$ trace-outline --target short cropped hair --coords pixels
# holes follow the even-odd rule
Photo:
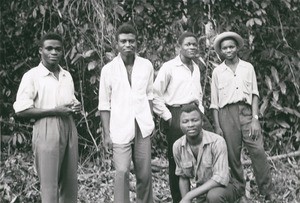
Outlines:
[[[49,40],[57,40],[61,42],[62,43],[63,43],[63,39],[61,35],[57,33],[53,32],[50,32],[46,34],[42,36],[42,37],[39,42],[39,46],[42,47],[44,43],[44,41]]]
[[[125,23],[123,24],[119,27],[118,28],[115,35],[115,39],[118,40],[119,35],[122,34],[132,34],[136,36],[137,36],[137,32],[136,31],[132,24],[128,23]]]
[[[204,117],[202,115],[202,113],[197,105],[193,104],[185,104],[187,105],[183,105],[181,108],[180,112],[180,116],[181,116],[183,112],[188,113],[195,111],[196,111],[200,114],[200,118]]]
[[[197,37],[194,33],[190,32],[183,32],[178,39],[178,44],[181,45],[182,45],[183,42],[185,38],[190,37],[194,37],[197,41]]]

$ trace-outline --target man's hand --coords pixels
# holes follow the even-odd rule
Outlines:
[[[154,129],[150,135],[150,139],[152,139],[156,134],[156,129]]]
[[[55,107],[55,109],[54,110],[56,115],[59,116],[68,116],[72,114],[73,112],[73,110],[71,108],[71,104],[67,104],[69,105],[64,105]]]
[[[104,137],[104,141],[103,139],[104,146],[106,153],[112,154],[110,153],[112,152],[110,152],[113,146],[112,141],[109,134],[105,134]]]
[[[221,128],[222,127],[216,127],[215,129],[215,133],[221,135],[223,138],[223,132]]]
[[[257,140],[258,136],[262,135],[261,134],[261,127],[258,119],[252,118],[251,129],[249,136],[251,136],[253,140]]]
[[[81,103],[77,101],[76,101],[72,104],[71,108],[74,113],[77,114],[81,112]]]

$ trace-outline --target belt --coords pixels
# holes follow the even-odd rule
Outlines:
[[[188,105],[192,104],[198,106],[198,104],[195,100],[194,102],[192,102],[184,104],[178,104],[170,105],[166,105],[168,109],[169,108],[180,108],[186,105]]]
[[[233,105],[243,105],[252,106],[244,101],[239,101],[235,103],[231,103],[227,104],[224,106],[222,108]]]

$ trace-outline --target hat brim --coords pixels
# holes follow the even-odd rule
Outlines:
[[[214,43],[214,48],[216,52],[220,55],[221,54],[221,50],[220,43],[226,38],[231,38],[235,39],[238,44],[239,45],[237,45],[239,49],[243,47],[244,45],[244,41],[242,37],[238,34],[234,32],[224,32],[220,34],[215,38]]]

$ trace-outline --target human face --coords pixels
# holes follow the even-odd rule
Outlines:
[[[180,46],[180,54],[184,57],[189,58],[187,59],[191,59],[195,58],[198,51],[198,45],[197,40],[193,37],[186,37],[183,41],[181,45]]]
[[[45,40],[43,43],[42,47],[39,48],[39,52],[41,55],[42,63],[43,63],[45,67],[50,68],[57,67],[58,64],[62,56],[62,44],[60,41],[56,40]]]
[[[136,37],[135,35],[130,33],[126,34],[123,33],[118,35],[117,48],[121,55],[127,57],[125,56],[130,56],[135,54],[136,48]]]
[[[222,55],[228,60],[232,60],[236,58],[237,56],[238,49],[235,41],[231,39],[227,39],[223,41],[222,41],[220,45]]]
[[[194,111],[187,113],[189,112],[183,112],[180,117],[180,126],[184,134],[189,138],[195,138],[198,136],[200,136],[200,133],[202,129],[202,120],[199,112],[195,110]]]

